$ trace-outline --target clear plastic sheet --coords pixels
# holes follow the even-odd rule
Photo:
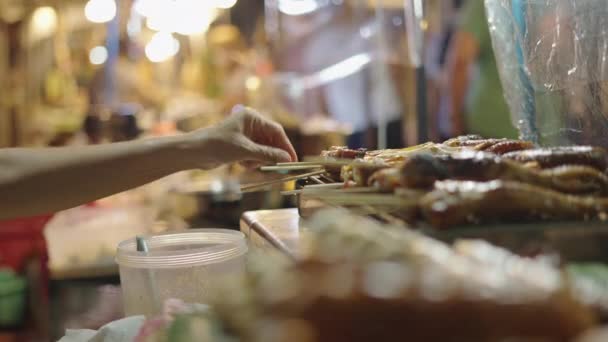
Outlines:
[[[511,110],[513,122],[519,129],[523,138],[532,140],[542,145],[592,144],[608,147],[608,33],[608,8],[606,0],[485,0],[486,8],[493,44],[506,99]]]

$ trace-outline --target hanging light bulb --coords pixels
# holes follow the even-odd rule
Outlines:
[[[108,22],[115,18],[117,12],[117,8],[115,0],[89,0],[85,6],[85,17],[90,21],[96,23],[103,23]]]
[[[237,2],[237,0],[215,0],[213,6],[214,4],[214,7],[222,9],[229,9],[233,7]]]
[[[278,7],[279,11],[285,14],[295,16],[311,13],[318,9],[319,5],[316,0],[278,0]]]
[[[93,48],[92,48],[89,54],[89,59],[92,65],[100,65],[106,62],[108,57],[108,52],[105,46],[97,46]]]
[[[153,62],[157,63],[165,61],[171,58],[177,54],[179,50],[180,46],[178,40],[174,38],[172,34],[167,32],[156,32],[146,46],[145,49],[145,54],[148,59]]]
[[[32,34],[39,37],[45,36],[51,34],[56,31],[57,23],[57,14],[55,10],[51,7],[47,6],[43,6],[36,9],[33,14],[31,24],[32,30]]]

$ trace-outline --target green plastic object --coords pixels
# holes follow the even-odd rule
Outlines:
[[[23,320],[25,314],[26,304],[26,300],[27,284],[25,279],[15,274],[13,271],[0,269],[0,327],[10,327],[20,324]]]

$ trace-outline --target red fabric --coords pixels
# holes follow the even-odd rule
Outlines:
[[[45,239],[43,233],[44,228],[48,222],[52,218],[52,214],[34,217],[5,221],[0,221],[0,267],[7,267],[17,272],[22,272],[25,265],[28,260],[35,257],[41,262],[40,268],[42,273],[41,276],[44,282],[48,285],[48,257]],[[42,288],[48,288],[47,285]]]
[[[21,271],[26,261],[30,257],[35,256],[46,257],[47,253],[46,248],[46,244],[43,233],[44,228],[53,215],[44,215],[35,217],[18,219],[6,221],[0,221],[0,266],[4,267],[8,267],[17,271]]]

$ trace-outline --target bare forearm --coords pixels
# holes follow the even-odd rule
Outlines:
[[[19,217],[52,212],[72,207],[139,186],[188,167],[185,150],[179,138],[158,138],[117,144],[93,146],[37,149],[24,148],[0,150],[0,219]]]
[[[26,148],[0,149],[0,219],[19,217],[47,213],[69,208],[144,184],[178,171],[197,168],[208,169],[227,163],[243,161],[255,164],[296,161],[296,153],[281,126],[265,118],[251,109],[240,106],[235,108],[228,118],[215,126],[174,137],[149,139],[123,143],[81,147],[30,149]]]

